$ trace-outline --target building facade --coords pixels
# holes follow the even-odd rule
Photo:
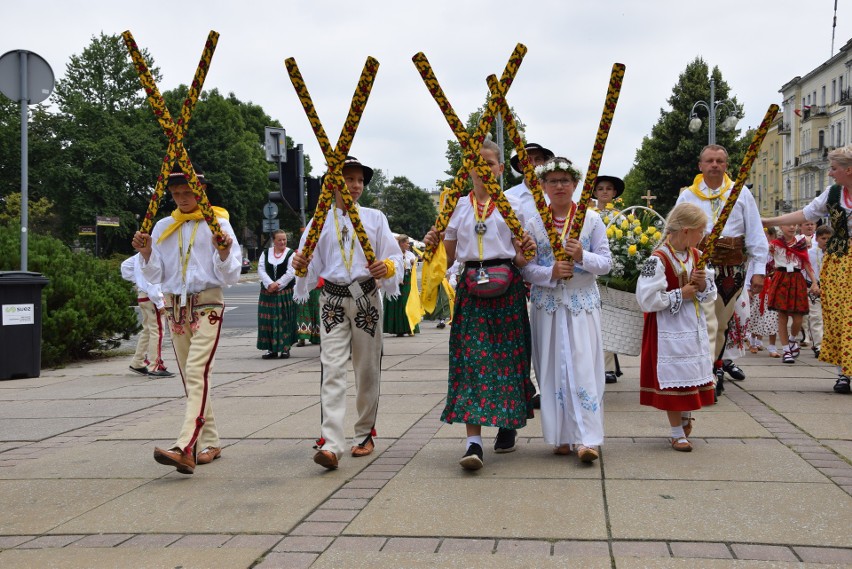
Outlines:
[[[852,89],[850,85],[852,62],[852,40],[849,40],[837,54],[806,75],[796,77],[781,87],[783,107],[777,131],[780,137],[781,157],[780,187],[775,188],[777,194],[770,198],[773,207],[766,211],[761,206],[761,213],[774,214],[801,209],[834,181],[828,176],[828,151],[852,143],[849,130],[852,125]]]

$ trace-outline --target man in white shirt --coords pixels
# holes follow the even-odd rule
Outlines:
[[[294,296],[297,302],[305,302],[320,277],[325,282],[320,299],[321,321],[320,325],[322,377],[321,392],[321,435],[315,446],[314,462],[330,470],[336,469],[345,450],[344,421],[346,402],[347,362],[351,353],[355,379],[357,419],[355,425],[355,441],[349,450],[353,457],[367,456],[374,451],[375,422],[378,410],[382,347],[382,302],[378,293],[379,286],[390,299],[398,296],[403,270],[402,253],[382,211],[354,204],[377,260],[368,264],[340,192],[335,189],[336,201],[329,211],[312,256],[307,259],[302,253],[315,218],[310,221],[291,263],[297,271],[307,268],[307,277],[296,277]],[[352,198],[355,203],[374,174],[373,169],[363,165],[354,157],[348,156],[343,167],[343,176]]]
[[[763,287],[768,248],[759,212],[753,196],[748,188],[744,186],[718,240],[710,263],[714,266],[717,295],[714,303],[702,303],[707,320],[711,354],[714,359],[714,369],[717,397],[724,390],[723,383],[725,370],[735,379],[745,379],[743,371],[730,360],[723,362],[722,357],[725,348],[728,325],[745,282],[746,272],[752,273],[751,290],[754,294],[759,294]],[[707,145],[700,153],[698,166],[701,173],[696,176],[692,185],[682,189],[677,203],[694,203],[708,214],[706,233],[710,233],[733,187],[733,181],[727,176],[728,154],[724,147],[717,145]]]
[[[197,464],[208,464],[221,455],[220,442],[211,404],[211,376],[215,359],[215,353],[224,313],[224,302],[222,287],[234,285],[239,281],[242,262],[241,248],[228,221],[228,212],[221,208],[212,207],[224,235],[223,248],[217,249],[213,234],[205,220],[197,201],[182,171],[177,167],[169,176],[168,187],[177,206],[170,216],[162,219],[156,224],[150,236],[139,231],[134,235],[133,246],[141,255],[142,272],[148,281],[161,286],[174,347],[187,398],[183,426],[175,443],[168,449],[154,448],[154,458],[158,463],[174,467],[182,474],[192,474]],[[208,186],[204,175],[196,169],[196,176],[204,189]]]
[[[143,375],[149,375],[155,377],[171,377],[175,374],[168,371],[162,359],[162,345],[164,337],[164,320],[163,316],[164,306],[163,296],[159,286],[146,281],[141,271],[140,261],[141,257],[138,253],[124,260],[121,265],[122,278],[133,283],[137,291],[138,304],[142,321],[142,330],[138,337],[136,351],[129,367],[131,371]]]

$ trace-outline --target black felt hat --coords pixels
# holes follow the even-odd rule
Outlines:
[[[614,198],[619,197],[623,192],[625,188],[625,184],[623,180],[617,177],[604,175],[599,175],[596,179],[593,187],[596,188],[599,182],[607,181],[613,184],[616,192]]]
[[[538,150],[543,152],[546,160],[554,157],[554,153],[550,150],[536,143],[527,143],[524,147],[525,151]],[[516,150],[510,158],[510,163],[512,167],[518,174],[523,174],[520,165]]]
[[[365,186],[369,184],[372,178],[374,170],[360,163],[357,158],[351,156],[347,156],[344,162],[344,169],[348,166],[358,166],[362,168],[364,181]]]

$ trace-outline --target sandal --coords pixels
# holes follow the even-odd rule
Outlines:
[[[759,347],[755,345],[751,345],[753,346],[750,346],[750,353],[755,354],[757,354],[759,350]]]
[[[560,455],[570,455],[572,451],[570,443],[557,446],[553,448],[553,454]]]
[[[799,357],[800,353],[800,346],[797,341],[793,341],[788,344],[788,349],[790,354],[794,359]]]
[[[671,445],[674,450],[682,452],[691,452],[693,448],[691,444],[686,437],[681,437],[679,438],[671,438]]]
[[[695,417],[690,417],[688,420],[687,424],[684,424],[683,427],[685,437],[689,437],[693,429],[693,422],[695,421]]]
[[[848,394],[852,391],[852,387],[850,387],[850,378],[845,375],[840,375],[837,380],[833,388],[834,392],[841,394]]]
[[[781,354],[776,351],[771,351],[770,350],[769,355],[771,358],[780,358],[781,356]]]

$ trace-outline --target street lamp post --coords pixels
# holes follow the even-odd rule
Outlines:
[[[729,100],[715,101],[715,80],[711,76],[710,81],[710,102],[698,101],[694,104],[690,112],[690,119],[688,125],[689,132],[696,133],[702,127],[702,121],[698,116],[696,112],[696,108],[704,108],[708,114],[708,144],[716,144],[716,129],[717,113],[721,109],[727,112],[727,117],[721,122],[720,129],[726,132],[733,130],[736,126],[739,120],[738,111],[736,104]]]

